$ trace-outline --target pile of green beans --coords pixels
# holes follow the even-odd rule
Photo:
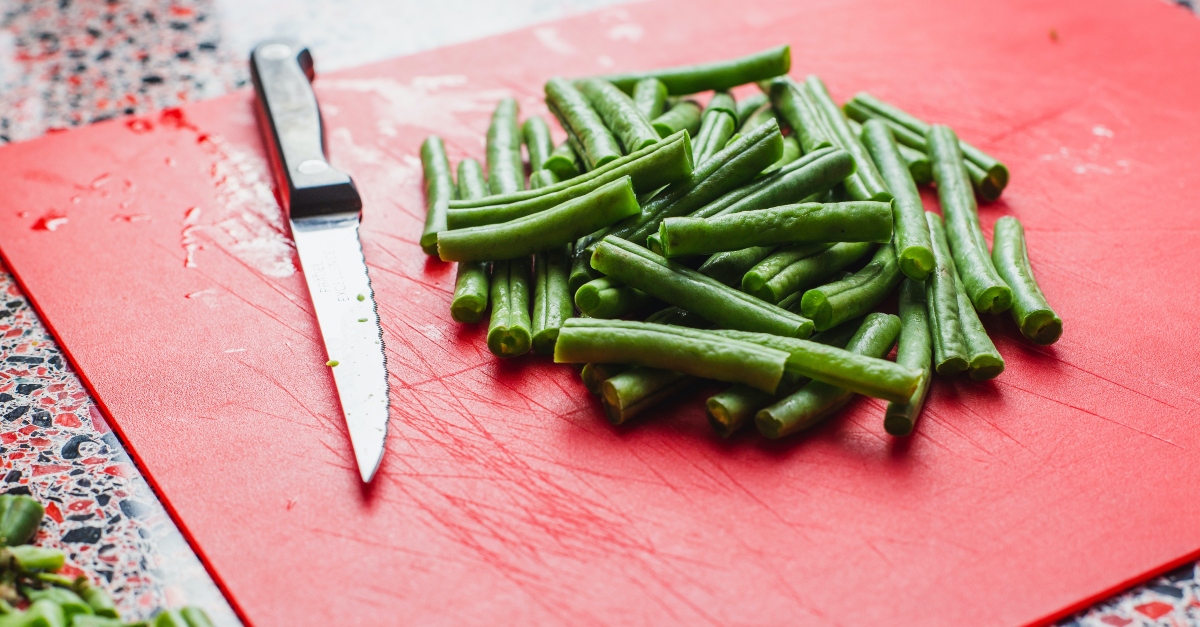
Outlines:
[[[44,508],[36,499],[26,495],[3,494],[0,498],[0,583],[0,625],[15,627],[174,627],[212,627],[212,622],[202,609],[194,607],[162,611],[150,621],[130,623],[121,620],[112,597],[86,575],[70,576],[58,572],[66,565],[66,555],[61,551],[31,545],[44,516]]]
[[[988,322],[990,316],[1008,311],[1016,330],[1010,335],[1045,345],[1059,340],[1063,323],[1034,279],[1023,227],[1014,217],[997,219],[990,251],[976,199],[994,200],[1009,182],[1008,168],[942,125],[927,123],[863,92],[839,106],[821,78],[790,79],[790,47],[782,46],[728,61],[600,77],[552,78],[544,85],[545,103],[561,130],[534,114],[521,121],[516,99],[504,98],[497,103],[486,137],[486,168],[470,157],[457,161],[457,184],[443,141],[431,135],[421,147],[428,216],[419,242],[427,254],[459,263],[450,302],[451,318],[464,324],[480,323],[487,316],[486,345],[495,356],[510,358],[533,352],[582,366],[580,378],[613,425],[622,425],[710,379],[734,384],[705,401],[708,423],[723,438],[752,422],[765,437],[779,438],[808,429],[850,402],[855,394],[887,400],[881,426],[893,437],[912,434],[936,375],[984,382],[1002,374],[1006,362],[987,331],[1007,322]],[[925,210],[919,187],[933,183],[944,219]],[[743,86],[757,86],[760,93],[743,93]],[[895,362],[885,358],[898,343]]]

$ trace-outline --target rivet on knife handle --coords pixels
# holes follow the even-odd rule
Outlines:
[[[314,76],[312,56],[306,47],[290,40],[282,39],[259,43],[251,53],[251,74],[256,93],[256,110],[285,208],[292,219],[339,213],[358,213],[362,207],[362,201],[350,176],[329,165],[325,154],[323,128],[319,107],[310,82]]]

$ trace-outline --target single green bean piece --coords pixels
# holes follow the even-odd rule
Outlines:
[[[745,271],[740,280],[740,284],[742,291],[769,302],[777,303],[788,294],[777,294],[767,286],[770,280],[793,264],[803,259],[828,251],[834,244],[822,242],[789,245],[776,251]]]
[[[1063,326],[1061,318],[1052,310],[1034,277],[1028,257],[1022,224],[1015,218],[1006,216],[999,219],[994,225],[992,258],[997,271],[1013,291],[1012,317],[1024,336],[1037,344],[1048,345],[1057,341],[1062,333]]]
[[[974,306],[979,312],[1000,313],[1008,309],[1012,302],[1012,291],[996,271],[980,226],[975,199],[968,182],[957,138],[949,127],[942,125],[932,125],[927,136],[941,208],[946,219],[948,240],[959,275]]]
[[[677,263],[671,262],[639,246],[609,235],[601,242],[592,255],[592,265],[599,271],[668,303],[691,311],[722,327],[762,332],[791,337],[807,337],[811,332],[812,321],[763,302]]]
[[[777,171],[788,164],[794,162],[800,158],[803,152],[797,140],[792,136],[788,136],[784,138],[784,149],[782,157],[775,163],[767,168],[760,174],[760,178],[767,176]]]
[[[851,390],[822,381],[817,380],[808,383],[794,394],[758,412],[755,418],[756,425],[761,433],[769,438],[776,439],[809,428],[847,404],[854,394]],[[851,353],[879,358],[887,354],[895,343],[901,328],[901,322],[896,316],[879,313],[868,315],[859,330],[847,345],[846,350]],[[912,395],[911,390],[905,398]]]
[[[683,373],[698,377],[745,384],[772,393],[782,380],[789,356],[786,352],[738,340],[728,339],[708,332],[681,327],[626,321],[573,318],[566,321],[560,332],[554,358],[557,363],[625,363]]]
[[[59,550],[27,545],[10,546],[6,549],[20,571],[25,573],[48,572],[55,572],[60,571],[65,562],[65,554]]]
[[[615,375],[602,382],[600,395],[607,417],[612,424],[617,425],[623,424],[643,411],[694,383],[693,378],[679,372],[650,368],[636,367]]]
[[[735,127],[738,113],[737,103],[733,96],[726,91],[717,91],[710,99],[705,108],[705,112],[714,111],[722,111],[729,114],[735,118]]]
[[[491,194],[504,194],[522,191],[524,178],[520,148],[522,139],[518,124],[518,105],[514,98],[504,98],[498,104],[494,112],[487,134],[486,146],[489,186]]]
[[[723,110],[706,110],[702,119],[702,125],[696,141],[696,164],[702,164],[726,146],[736,130],[736,121],[734,116]]]
[[[583,170],[579,158],[571,145],[571,141],[564,141],[552,151],[543,164],[543,169],[553,172],[560,181],[568,181],[580,175]]]
[[[487,262],[479,261],[466,261],[458,264],[454,290],[450,309],[452,318],[456,321],[462,323],[476,323],[481,320],[488,304],[489,284],[489,270]]]
[[[902,284],[899,293],[899,315],[902,325],[898,342],[896,363],[921,372],[921,381],[913,395],[906,402],[890,402],[884,415],[884,427],[886,432],[894,436],[906,436],[911,434],[922,409],[932,378],[932,350],[929,320],[926,302],[926,286],[907,277]]]
[[[576,82],[576,86],[589,102],[623,147],[626,154],[634,152],[657,142],[660,138],[646,117],[642,115],[631,98],[627,94],[606,81],[597,79],[582,79]]]
[[[792,312],[800,313],[802,297],[805,290],[803,291],[796,291],[788,295],[778,302],[778,306]],[[836,282],[844,280],[850,277],[853,273],[843,270],[836,272],[828,278],[828,282]]]
[[[638,81],[648,78],[656,78],[665,84],[670,95],[686,95],[712,90],[720,91],[786,74],[791,67],[790,46],[780,46],[735,59],[693,65],[673,67],[641,72],[633,72],[602,77],[629,93]]]
[[[747,134],[697,167],[690,177],[672,184],[649,201],[640,214],[613,228],[609,233],[643,246],[650,234],[657,232],[662,221],[666,218],[688,214],[726,193],[751,181],[763,170],[782,157],[783,143],[777,124],[767,123]]]
[[[29,600],[35,602],[43,600],[48,600],[58,605],[63,612],[67,624],[71,624],[73,617],[77,615],[94,615],[91,606],[75,592],[64,588],[51,586],[43,589],[23,588],[22,592]]]
[[[530,175],[529,189],[538,189],[556,184],[559,180],[557,176],[553,171],[546,169],[542,169],[534,172]]]
[[[591,318],[609,319],[624,317],[632,313],[650,307],[655,300],[642,291],[625,285],[609,277],[601,277],[583,284],[575,293],[574,302],[581,312]]]
[[[598,396],[601,392],[601,386],[604,381],[616,375],[629,369],[629,365],[621,364],[589,363],[582,368],[580,375],[585,387],[593,394]]]
[[[862,139],[894,197],[893,208],[895,231],[894,243],[900,270],[912,280],[923,282],[934,267],[934,258],[922,202],[915,183],[894,139],[887,126],[878,120],[870,120],[863,126]]]
[[[488,199],[462,201],[457,204],[473,206],[451,207],[446,215],[447,225],[452,229],[499,223],[527,216],[550,209],[591,192],[603,185],[627,176],[631,179],[635,192],[641,194],[648,193],[674,182],[687,180],[693,173],[690,139],[682,132],[656,144],[571,180],[523,193]],[[520,198],[513,201],[479,205],[491,199]]]
[[[532,323],[532,349],[539,354],[551,354],[562,323],[574,314],[573,303],[568,285],[570,251],[567,246],[534,255],[534,293]]]
[[[968,370],[968,351],[960,317],[957,278],[941,217],[927,211],[926,217],[935,256],[936,266],[926,282],[926,295],[936,372],[946,377]]]
[[[789,77],[782,77],[771,82],[768,91],[773,108],[792,129],[804,152],[808,153],[826,148],[834,147],[834,139],[826,132],[825,127],[820,121],[821,115],[808,99],[802,88]]]
[[[863,146],[858,137],[853,134],[842,111],[833,100],[819,77],[811,75],[805,80],[805,86],[813,97],[814,103],[833,132],[837,142],[854,156],[857,165],[856,174],[861,180],[866,196],[858,200],[890,201],[892,197],[891,193],[867,151]]]
[[[37,500],[25,495],[0,494],[0,546],[13,546],[25,544],[31,542],[37,531],[44,515],[44,508]]]
[[[522,126],[522,135],[529,159],[531,173],[545,169],[545,163],[553,152],[554,148],[549,127],[542,117],[536,115],[528,118]]]
[[[801,313],[814,321],[814,329],[821,331],[826,330],[843,322],[866,314],[887,297],[902,277],[897,261],[893,245],[889,243],[880,247],[867,265],[847,279],[808,290],[801,299]]]
[[[776,248],[767,246],[760,246],[731,251],[717,253],[709,257],[698,269],[700,273],[710,277],[730,287],[736,288],[741,285],[745,274],[771,254]]]
[[[438,234],[438,252],[442,259],[448,261],[479,261],[491,259],[510,259],[566,245],[587,234],[631,216],[636,216],[640,211],[629,177],[626,176],[598,188],[589,194],[566,202],[548,210],[504,223],[444,231]]]
[[[968,297],[961,282],[956,282],[957,296],[960,321],[967,350],[968,368],[968,375],[971,379],[980,381],[993,379],[1001,374],[1005,367],[1005,362],[988,335]],[[952,258],[949,264],[954,267]]]
[[[750,117],[764,107],[769,106],[769,100],[766,94],[761,92],[750,95],[736,102],[736,111],[739,129],[746,124]]]
[[[86,582],[86,579],[80,591],[80,595],[88,604],[92,609],[93,613],[98,616],[114,618],[118,618],[118,613],[114,602],[112,598],[103,588]]]
[[[494,262],[491,285],[492,312],[487,337],[488,348],[497,357],[510,357],[522,355],[531,349],[530,288],[530,261],[528,257]]]
[[[1009,172],[1005,165],[972,145],[960,141],[960,149],[965,158],[973,164],[983,173],[988,181],[991,192],[983,197],[993,200],[998,197],[1006,186],[1009,178]],[[860,92],[850,101],[875,115],[894,121],[921,136],[927,135],[929,128],[928,124],[896,107],[878,99],[865,92]]]
[[[652,120],[662,115],[666,109],[666,105],[668,94],[666,86],[660,81],[654,78],[646,78],[637,82],[633,89],[632,98],[635,106],[645,119]]]
[[[594,241],[586,237],[576,241],[573,253],[570,273],[568,283],[571,293],[576,293],[580,287],[592,280],[602,277],[600,273],[592,268],[590,262],[591,253],[585,248]]]
[[[36,627],[65,627],[71,623],[60,605],[49,599],[42,599],[33,602],[25,612],[20,623],[8,623],[12,625],[17,625]]]
[[[690,217],[668,218],[661,223],[660,237],[667,257],[718,252],[749,247],[811,242],[889,242],[892,236],[892,211],[890,203],[869,201],[830,204],[810,203],[782,206],[703,219]]]
[[[456,190],[458,199],[467,199],[482,198],[488,195],[488,187],[481,164],[477,160],[470,158],[465,158],[458,163],[458,180]]]
[[[669,110],[650,121],[659,136],[664,138],[682,130],[686,130],[690,136],[696,136],[700,129],[702,117],[702,107],[693,100],[685,100],[678,103]]]
[[[545,85],[546,102],[551,111],[559,120],[565,129],[577,138],[582,148],[581,156],[589,169],[595,169],[621,157],[622,153],[616,139],[582,93],[571,83],[560,78],[551,78]]]
[[[811,379],[800,377],[787,383],[775,394],[769,394],[741,384],[736,384],[722,392],[710,397],[706,402],[706,413],[710,425],[720,437],[727,438],[746,424],[753,421],[755,414],[781,397],[791,394]],[[860,325],[861,321],[853,321],[812,337],[810,341],[838,348],[844,347]]]
[[[774,171],[752,182],[726,193],[691,213],[690,217],[703,218],[802,202],[810,196],[829,190],[853,171],[854,161],[850,153],[834,148],[827,148],[806,154]],[[784,139],[785,153],[787,149],[787,138]]]
[[[905,162],[911,176],[916,184],[920,185],[927,184],[932,182],[932,163],[926,154],[902,144],[898,146],[901,155]]]
[[[153,627],[190,627],[180,611],[176,610],[164,610],[154,617]]]
[[[443,143],[440,137],[431,135],[423,142],[420,153],[423,168],[427,215],[419,244],[427,255],[437,255],[437,234],[447,229],[447,215],[449,204],[455,193],[454,185]]]
[[[711,327],[711,323],[702,317],[694,313],[682,308],[674,306],[670,306],[657,311],[646,317],[645,322],[659,324],[681,326],[698,329],[705,329]]]

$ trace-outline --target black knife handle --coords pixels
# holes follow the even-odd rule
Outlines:
[[[325,156],[324,134],[320,111],[311,83],[314,76],[312,56],[306,47],[291,39],[266,40],[254,48],[250,56],[251,74],[256,94],[256,113],[267,147],[275,179],[279,187],[284,208],[292,219],[307,217],[361,212],[362,201],[350,176],[332,167]]]

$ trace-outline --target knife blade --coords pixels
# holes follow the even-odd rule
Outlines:
[[[314,74],[312,55],[306,47],[288,38],[261,42],[250,54],[251,73],[256,95],[255,111],[287,216],[319,327],[362,481],[370,483],[384,454],[389,417],[389,385],[381,327],[359,236],[362,200],[351,177],[330,165],[326,157],[323,127],[319,106],[311,84]]]

